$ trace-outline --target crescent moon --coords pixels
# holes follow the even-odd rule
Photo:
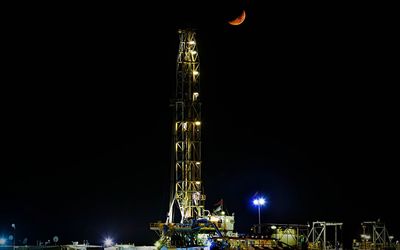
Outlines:
[[[243,10],[240,16],[239,16],[233,20],[229,21],[228,23],[232,25],[239,25],[244,22],[245,18],[246,18],[246,14],[245,10]]]

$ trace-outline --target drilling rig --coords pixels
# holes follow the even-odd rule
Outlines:
[[[165,223],[150,223],[150,229],[156,231],[160,237],[155,246],[162,248],[207,246],[214,240],[219,239],[220,244],[223,244],[223,238],[233,234],[234,216],[225,214],[223,210],[213,213],[205,209],[205,196],[201,173],[202,168],[201,147],[201,112],[200,79],[200,63],[196,40],[196,32],[192,29],[178,29],[179,39],[179,46],[177,58],[175,96],[171,105],[174,115],[173,121],[172,150],[173,151],[171,169],[171,190],[168,215]]]

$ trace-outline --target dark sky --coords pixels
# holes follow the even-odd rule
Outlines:
[[[262,222],[305,223],[320,220],[344,222],[348,242],[357,235],[360,221],[382,219],[387,225],[390,233],[400,238],[397,168],[399,147],[397,93],[395,85],[398,81],[394,41],[396,35],[394,6],[375,5],[366,3],[319,2],[295,3],[280,1],[243,0],[239,1],[217,1],[220,5],[203,1],[170,1],[127,4],[18,4],[2,7],[2,118],[0,192],[0,234],[8,235],[11,222],[17,225],[17,239],[28,238],[33,245],[37,240],[47,240],[56,235],[64,242],[88,240],[98,244],[107,234],[119,241],[147,244],[157,240],[156,234],[149,230],[149,223],[165,219],[168,207],[171,144],[169,99],[173,97],[178,39],[177,28],[196,27],[201,66],[203,137],[203,174],[208,209],[222,197],[229,212],[235,212],[237,231],[245,232],[258,221],[257,210],[249,204],[255,192],[263,193],[271,202],[261,211]],[[247,18],[241,26],[229,26],[227,21],[239,15],[243,7],[247,12]]]

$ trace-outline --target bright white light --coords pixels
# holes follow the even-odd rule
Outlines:
[[[277,227],[274,225],[272,225],[271,228],[273,230],[275,230]]]
[[[260,198],[253,200],[253,204],[259,206],[261,206],[265,204],[266,202],[264,198]]]
[[[201,122],[199,121],[195,121],[195,125],[198,126],[202,125],[201,124]]]
[[[104,245],[106,246],[110,246],[113,245],[113,240],[110,238],[106,238],[104,241]]]
[[[372,237],[369,235],[363,234],[359,235],[362,236],[360,237],[366,240],[368,240]]]
[[[198,51],[191,50],[190,53],[192,54],[196,54],[197,52]]]
[[[4,245],[6,243],[6,239],[4,238],[0,238],[0,245]]]
[[[193,75],[198,75],[200,73],[198,71],[194,70],[193,71]]]
[[[202,183],[199,181],[194,182],[198,185]]]
[[[188,44],[193,45],[195,44],[195,41],[189,41]]]

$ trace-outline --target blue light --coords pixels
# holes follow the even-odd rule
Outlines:
[[[4,238],[0,238],[0,245],[4,245],[6,243],[6,239]]]
[[[260,211],[262,206],[266,205],[268,202],[265,198],[261,197],[258,197],[254,199],[253,202],[254,205],[257,206],[258,210],[258,224],[261,224],[261,211]]]
[[[266,204],[266,200],[264,198],[260,197],[261,198],[257,198],[253,200],[253,204],[257,206],[262,206]]]

